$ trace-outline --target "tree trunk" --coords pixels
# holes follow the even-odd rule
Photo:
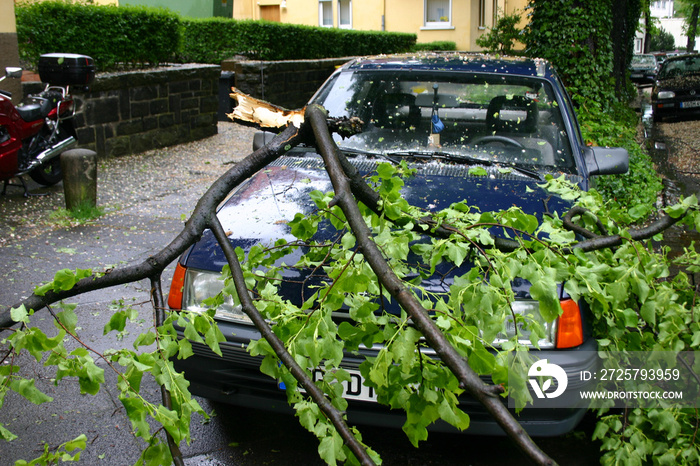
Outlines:
[[[688,52],[695,50],[695,40],[697,29],[698,17],[700,13],[700,5],[693,5],[691,15],[689,19],[688,27],[687,40],[687,44],[686,48]]]
[[[617,2],[615,14],[611,15],[613,23],[611,33],[613,57],[613,76],[615,83],[615,95],[620,98],[626,86],[625,78],[630,52],[627,47],[628,27],[628,6],[629,0],[621,0]]]

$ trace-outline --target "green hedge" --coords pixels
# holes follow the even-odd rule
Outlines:
[[[77,53],[91,56],[99,70],[108,70],[136,64],[155,65],[173,60],[181,49],[182,23],[178,15],[168,10],[142,7],[121,7],[89,5],[50,1],[20,4],[16,6],[17,32],[21,59],[35,68],[39,55],[54,52]]]
[[[452,41],[433,41],[435,42],[417,43],[413,45],[412,50],[417,52],[422,51],[456,51],[456,43]]]
[[[306,59],[314,59],[411,51],[416,41],[416,34],[347,30],[315,27],[274,22],[215,18],[205,19],[186,20],[182,56],[182,61],[210,63],[218,63],[222,60],[237,55],[244,55],[251,58],[267,60]]]
[[[177,14],[164,9],[125,6],[117,7],[55,1],[17,4],[16,9],[18,41],[22,60],[35,69],[38,58],[43,53],[59,52],[84,54],[92,57],[101,72],[141,64],[155,65],[175,61],[219,64],[221,60],[238,55],[265,60],[314,59],[411,51],[416,41],[416,34],[363,31],[323,28],[262,21],[242,21],[221,18],[199,19],[183,19]]]

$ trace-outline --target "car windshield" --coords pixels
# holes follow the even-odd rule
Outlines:
[[[700,56],[690,56],[688,57],[670,59],[664,62],[664,64],[659,74],[659,79],[665,79],[683,76],[694,75],[700,74]]]
[[[571,153],[569,136],[562,121],[560,106],[549,83],[542,79],[502,74],[442,71],[429,72],[411,71],[348,70],[335,75],[313,100],[327,109],[330,117],[356,117],[363,121],[363,132],[349,138],[336,138],[339,148],[353,152],[372,153],[387,156],[440,157],[447,160],[527,165],[539,170],[575,173],[575,166]]]

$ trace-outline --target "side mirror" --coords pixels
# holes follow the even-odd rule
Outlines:
[[[6,77],[15,78],[21,78],[22,76],[22,68],[18,67],[6,67],[5,69],[5,73]]]
[[[253,144],[253,151],[257,151],[259,149],[264,146],[274,138],[275,134],[270,132],[263,131],[259,131],[254,133]]]
[[[603,175],[622,174],[627,173],[629,166],[629,155],[626,149],[622,148],[594,147],[587,147],[584,151],[584,159],[590,175]]]

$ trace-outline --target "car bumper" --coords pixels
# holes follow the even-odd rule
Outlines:
[[[692,98],[681,100],[662,100],[652,101],[652,107],[653,113],[657,116],[675,116],[692,115],[700,113],[700,95]]]
[[[630,74],[630,80],[635,83],[642,84],[651,84],[656,80],[656,75],[654,74],[639,72],[634,72]]]
[[[189,382],[191,393],[217,402],[278,412],[293,414],[292,408],[287,404],[285,392],[276,381],[261,372],[259,368],[262,358],[250,356],[245,348],[248,341],[257,338],[257,332],[252,327],[231,325],[227,323],[220,323],[221,329],[228,341],[220,344],[222,356],[215,355],[206,345],[192,342],[194,355],[184,360],[173,360],[176,370],[182,371]],[[562,435],[574,429],[585,415],[586,409],[584,402],[574,400],[569,407],[553,409],[525,408],[517,414],[511,409],[516,418],[531,436],[555,436]],[[349,423],[400,428],[406,420],[405,412],[392,409],[374,402],[348,400],[347,414]],[[538,351],[537,356],[559,365],[570,375],[569,380],[575,383],[586,384],[590,382],[577,382],[579,373],[584,370],[595,371],[599,361],[589,356],[595,353],[595,341],[590,340],[576,350]],[[505,435],[503,431],[481,404],[464,393],[459,399],[461,408],[470,416],[470,426],[466,433],[488,435]],[[457,432],[456,428],[440,420],[428,428],[435,432]],[[356,370],[363,359],[347,354],[343,361],[343,367]]]

